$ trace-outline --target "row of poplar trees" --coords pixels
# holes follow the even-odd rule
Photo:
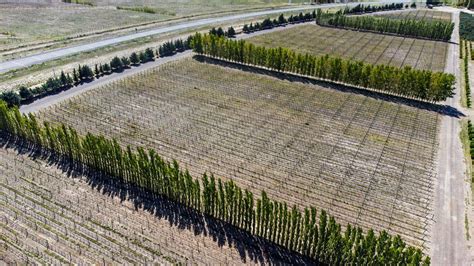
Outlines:
[[[199,54],[234,62],[264,67],[272,70],[299,74],[350,85],[382,91],[388,93],[435,102],[444,100],[453,95],[455,79],[453,75],[440,72],[434,72],[426,70],[417,70],[410,67],[398,68],[393,66],[368,64],[361,61],[348,60],[330,56],[316,56],[298,53],[286,48],[269,48],[257,46],[242,40],[231,40],[211,35],[196,33],[193,38],[192,48]]]
[[[316,24],[323,26],[329,26],[362,30],[384,33],[391,33],[405,36],[418,37],[436,40],[449,41],[454,28],[454,23],[446,21],[436,20],[395,19],[391,18],[384,18],[373,16],[345,16],[342,12],[330,13],[323,13],[319,8],[316,17]]]
[[[188,171],[181,168],[176,161],[170,162],[163,159],[153,150],[122,148],[117,141],[92,134],[81,136],[73,128],[62,125],[54,126],[46,122],[41,126],[33,114],[21,115],[17,107],[9,108],[5,102],[0,101],[0,136],[9,136],[29,145],[35,149],[40,149],[68,159],[73,166],[86,166],[102,172],[104,178],[112,178],[167,198],[207,215],[224,221],[250,233],[273,242],[288,249],[302,254],[320,262],[330,264],[341,264],[372,265],[376,264],[393,265],[429,265],[430,257],[423,257],[422,250],[406,245],[398,235],[394,237],[383,231],[377,235],[370,229],[366,234],[359,228],[348,225],[344,232],[339,224],[323,210],[318,215],[315,208],[306,208],[302,211],[295,206],[290,207],[284,202],[272,200],[263,191],[259,198],[254,197],[253,193],[236,185],[232,180],[225,181],[205,173],[200,180],[192,178]]]
[[[128,56],[124,56],[120,58],[116,56],[107,63],[95,64],[94,70],[86,64],[73,69],[72,73],[64,73],[64,71],[58,76],[48,78],[46,82],[38,86],[29,88],[25,86],[21,86],[20,93],[13,91],[14,90],[0,93],[0,100],[6,101],[10,106],[14,105],[19,106],[24,103],[69,89],[83,82],[90,81],[97,78],[127,69],[132,65],[135,66],[152,61],[159,57],[171,56],[177,53],[190,49],[189,45],[191,36],[186,39],[177,39],[173,41],[169,41],[165,42],[159,46],[157,51],[148,48],[140,52],[133,52]]]

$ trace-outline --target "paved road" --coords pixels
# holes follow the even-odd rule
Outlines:
[[[11,60],[0,63],[0,73],[4,73],[8,71],[33,65],[56,59],[78,53],[83,52],[140,38],[155,35],[187,29],[197,28],[203,26],[215,24],[235,20],[240,20],[248,18],[294,11],[313,9],[320,7],[335,7],[348,5],[351,6],[359,4],[357,3],[351,3],[347,4],[336,4],[312,5],[307,5],[296,7],[281,9],[275,9],[235,15],[230,15],[221,17],[201,19],[187,22],[180,23],[175,25],[157,28],[127,35],[94,42],[87,44],[64,48],[16,59]],[[402,0],[400,1],[387,1],[371,2],[371,4],[377,3],[408,2],[411,0]]]
[[[465,210],[465,171],[466,169],[462,147],[459,136],[460,130],[460,126],[459,119],[446,116],[441,117],[440,140],[440,144],[438,153],[438,175],[435,187],[434,224],[432,230],[432,245],[431,256],[433,265],[455,265],[459,266],[464,265],[469,265],[466,235],[464,228]],[[457,77],[456,92],[455,97],[448,99],[445,104],[453,107],[458,110],[462,110],[460,103],[460,76],[458,47],[459,39],[458,30],[454,31],[448,51],[448,58],[445,72],[452,73]],[[456,25],[456,29],[459,24],[459,10],[448,8],[443,9],[453,13],[453,21]]]

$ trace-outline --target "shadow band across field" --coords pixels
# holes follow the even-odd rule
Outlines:
[[[31,158],[46,161],[51,167],[56,167],[72,178],[85,178],[89,185],[104,195],[111,197],[119,197],[121,201],[131,201],[136,209],[142,208],[160,219],[166,219],[171,226],[175,226],[183,230],[192,230],[195,235],[210,236],[221,247],[226,245],[237,250],[243,263],[251,262],[261,264],[320,265],[324,265],[298,253],[290,251],[283,247],[247,232],[225,222],[202,214],[192,209],[126,183],[120,182],[113,178],[79,164],[72,163],[65,157],[61,156],[38,149],[27,142],[8,136],[0,135],[0,146],[5,149],[10,148]]]
[[[197,61],[209,64],[236,69],[241,71],[270,76],[281,80],[321,86],[321,87],[347,93],[352,93],[361,95],[375,99],[404,105],[421,109],[438,113],[442,115],[458,118],[464,117],[465,115],[457,109],[451,106],[447,105],[432,103],[424,101],[397,96],[375,91],[362,89],[357,87],[337,84],[329,81],[324,81],[300,76],[296,74],[283,73],[271,70],[264,69],[252,66],[215,59],[200,55],[196,55],[192,57]]]

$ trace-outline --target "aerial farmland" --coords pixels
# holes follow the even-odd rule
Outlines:
[[[317,2],[288,4],[284,1],[225,1],[178,3],[128,1],[113,3],[97,0],[49,3],[7,3],[0,12],[19,9],[1,31],[21,32],[1,44],[13,51],[0,65],[0,88],[10,88],[0,92],[0,158],[1,206],[0,261],[9,264],[218,264],[439,265],[471,265],[471,236],[474,232],[471,179],[473,129],[470,120],[472,43],[469,36],[471,21],[468,9],[411,2],[348,4]],[[65,28],[57,32],[36,18],[25,31],[19,18],[36,9],[66,21],[79,12],[104,12],[102,28]],[[106,35],[95,35],[71,42],[90,45],[87,52],[70,52],[67,43],[54,38],[84,32],[108,30]],[[48,47],[31,48],[44,42],[53,42],[56,55],[50,57]],[[114,25],[141,25],[136,29],[114,29]],[[20,37],[27,52],[21,52],[13,37]],[[176,33],[167,28],[170,17]],[[34,84],[29,75],[37,75]]]

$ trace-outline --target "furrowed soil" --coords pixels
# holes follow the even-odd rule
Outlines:
[[[115,138],[123,145],[151,147],[168,159],[175,159],[196,178],[208,171],[225,179],[232,179],[239,185],[256,193],[265,190],[270,197],[303,207],[312,206],[328,210],[343,225],[349,223],[401,235],[408,243],[425,249],[429,248],[435,174],[439,113],[428,104],[416,104],[395,98],[268,72],[209,60],[187,59],[165,65],[138,75],[88,92],[41,112],[39,116],[41,120],[64,123],[73,126],[83,134],[89,132]]]
[[[283,47],[292,49],[299,52],[322,56],[327,54],[344,58],[364,61],[368,63],[390,65],[398,67],[410,66],[414,68],[443,72],[446,60],[448,43],[443,42],[410,38],[388,35],[327,27],[322,27],[315,24],[307,24],[256,36],[248,39],[248,41],[256,45],[270,47]]]

